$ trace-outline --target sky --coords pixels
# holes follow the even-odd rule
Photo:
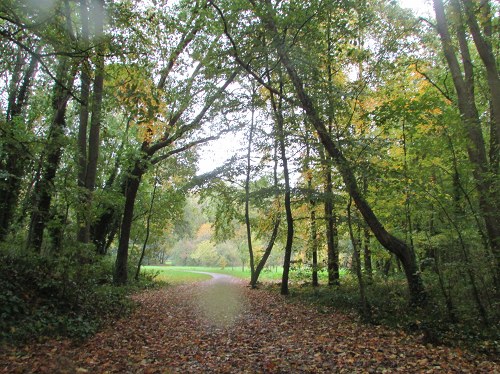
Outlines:
[[[416,14],[417,15],[421,16],[425,16],[432,15],[433,8],[432,5],[432,0],[399,0],[399,2],[403,8],[408,8],[413,10]]]

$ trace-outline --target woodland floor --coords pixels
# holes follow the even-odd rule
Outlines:
[[[368,326],[357,322],[355,317],[334,312],[322,313],[311,307],[287,302],[280,296],[264,290],[250,290],[240,281],[223,277],[204,282],[175,286],[144,292],[134,296],[139,305],[131,315],[114,322],[92,338],[79,344],[64,340],[54,340],[6,350],[0,352],[0,372],[5,373],[194,373],[302,373],[405,372],[432,373],[436,372],[500,373],[500,364],[458,349],[426,346],[419,342],[419,338],[378,326]]]

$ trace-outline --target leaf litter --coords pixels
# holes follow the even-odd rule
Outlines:
[[[111,323],[95,336],[82,343],[75,343],[61,338],[20,347],[3,347],[0,351],[0,372],[5,373],[313,373],[500,373],[499,363],[457,348],[437,347],[422,344],[417,337],[380,326],[371,326],[360,323],[354,317],[337,312],[321,313],[311,306],[287,302],[285,298],[265,290],[252,290],[239,280],[216,279],[211,281],[180,285],[142,292],[133,296],[138,306],[131,315]]]

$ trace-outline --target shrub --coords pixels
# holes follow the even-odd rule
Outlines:
[[[109,318],[123,315],[129,311],[132,304],[127,296],[131,289],[130,287],[117,287],[112,285],[112,263],[109,258],[96,257],[84,248],[74,248],[72,252],[65,253],[55,257],[46,257],[31,253],[27,254],[15,253],[0,249],[0,341],[23,342],[32,339],[40,339],[53,336],[65,336],[75,339],[83,339],[93,334],[103,321]]]

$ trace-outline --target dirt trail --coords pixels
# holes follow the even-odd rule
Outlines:
[[[144,292],[133,297],[140,305],[132,315],[114,323],[83,344],[75,345],[68,341],[53,341],[0,353],[0,372],[9,373],[41,372],[46,373],[356,373],[378,372],[431,373],[453,372],[486,373],[500,373],[499,365],[459,350],[442,347],[428,347],[419,343],[417,338],[383,328],[363,325],[343,314],[322,314],[309,307],[287,303],[281,296],[262,290],[250,290],[240,281],[230,278],[217,276],[208,281]]]

